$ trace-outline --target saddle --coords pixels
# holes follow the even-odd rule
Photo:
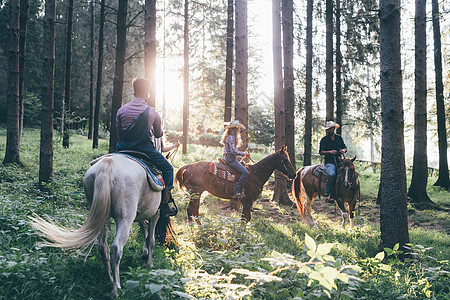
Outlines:
[[[324,165],[317,165],[313,167],[312,171],[313,177],[314,175],[317,179],[318,177],[319,185],[319,191],[318,196],[320,200],[321,196],[321,189],[322,177],[327,178],[327,175],[326,170]]]
[[[124,150],[119,152],[115,154],[118,154],[123,155],[137,163],[142,167],[143,167],[147,174],[147,180],[151,189],[155,191],[161,191],[164,189],[165,185],[164,181],[162,177],[162,172],[156,168],[152,163],[151,165],[150,158],[146,154],[138,151],[130,150]],[[90,165],[93,165],[99,161],[104,157],[112,156],[113,154],[106,154],[90,162]]]
[[[225,187],[225,193],[228,193],[228,185],[230,184],[232,188],[235,181],[239,178],[240,174],[239,174],[231,168],[228,165],[224,159],[219,157],[217,162],[209,162],[209,173],[215,176],[221,180],[224,181]]]

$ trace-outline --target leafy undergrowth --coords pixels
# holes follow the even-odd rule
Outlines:
[[[167,249],[157,246],[154,252],[154,269],[149,269],[141,259],[143,237],[137,225],[133,227],[130,238],[125,247],[120,269],[122,288],[119,292],[120,299],[324,299],[448,299],[450,294],[449,268],[450,247],[448,211],[417,211],[410,207],[410,238],[413,255],[403,262],[397,259],[399,249],[385,249],[389,256],[384,258],[379,248],[379,207],[375,204],[379,175],[370,170],[361,170],[362,195],[355,219],[356,228],[352,230],[340,227],[341,217],[333,205],[318,199],[313,205],[313,215],[320,227],[313,228],[300,222],[295,206],[281,206],[273,202],[270,182],[255,204],[250,224],[243,224],[237,211],[230,209],[228,203],[206,194],[201,203],[199,220],[203,225],[185,223],[188,197],[176,191],[175,196],[181,212],[174,220],[178,243],[176,249]],[[50,193],[42,193],[37,189],[39,132],[26,129],[21,150],[23,166],[0,166],[0,299],[108,299],[112,287],[107,279],[105,270],[95,246],[84,253],[63,251],[39,246],[40,239],[28,224],[27,217],[33,212],[44,215],[61,225],[78,228],[86,218],[87,210],[82,187],[82,178],[90,160],[107,152],[107,141],[101,141],[99,149],[92,150],[90,141],[78,135],[71,135],[71,148],[65,149],[55,142],[54,177]],[[174,162],[175,167],[200,160],[212,160],[221,155],[221,149],[192,146],[186,156],[177,153]],[[442,206],[449,206],[450,200],[446,191],[430,188],[430,197]],[[4,134],[0,131],[0,155],[4,155]],[[253,160],[260,160],[265,154],[255,154]]]

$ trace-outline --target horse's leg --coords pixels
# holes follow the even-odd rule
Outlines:
[[[350,225],[350,229],[352,229],[354,225],[353,221],[354,215],[354,209],[356,205],[357,201],[357,197],[355,195],[354,197],[350,203],[349,204],[349,211]]]
[[[151,217],[148,223],[147,231],[148,233],[146,237],[147,252],[148,254],[147,259],[147,263],[149,267],[153,267],[152,256],[153,258],[153,251],[155,244],[155,228],[157,223],[159,219],[159,213],[156,213],[155,215]]]
[[[142,258],[144,261],[148,261],[149,251],[148,239],[149,231],[148,232],[149,221],[147,220],[143,220],[145,221],[139,222],[139,224],[142,231],[143,231],[144,237],[143,251]]]
[[[113,285],[113,289],[111,293],[111,298],[114,298],[118,296],[117,289],[121,288],[120,282],[119,271],[119,266],[123,253],[123,248],[129,237],[130,232],[133,222],[134,216],[130,216],[128,219],[122,218],[116,218],[116,236],[111,248],[113,273],[113,277],[114,281]]]
[[[201,225],[201,223],[198,219],[199,214],[199,210],[201,194],[204,192],[202,191],[190,191],[190,201],[188,205],[187,210],[188,222],[192,222],[194,217],[197,223],[197,224]]]
[[[312,209],[312,203],[314,202],[315,198],[318,195],[315,193],[311,196],[307,195],[305,204],[306,214],[305,214],[307,221],[307,223],[317,228],[317,225],[311,213]]]
[[[346,226],[347,220],[347,219],[349,215],[345,207],[345,204],[341,197],[337,197],[336,202],[338,206],[341,211],[343,220],[342,221],[341,226],[344,227]]]
[[[106,225],[103,229],[103,230],[99,236],[98,237],[98,249],[100,253],[102,260],[103,263],[105,267],[109,278],[111,283],[113,283],[113,278],[111,273],[110,256],[110,249],[108,245],[107,238],[107,230]]]
[[[254,200],[252,199],[243,198],[241,201],[242,207],[242,212],[241,219],[245,221],[245,222],[249,222],[251,219],[251,210],[252,204]]]

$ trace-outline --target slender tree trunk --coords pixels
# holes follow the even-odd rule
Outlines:
[[[124,79],[124,69],[126,45],[127,15],[127,0],[119,0],[118,6],[117,19],[117,39],[116,50],[115,71],[113,85],[112,105],[111,114],[111,126],[110,135],[109,152],[116,152],[116,145],[118,141],[118,137],[116,127],[116,115],[118,110],[122,104],[123,89]]]
[[[187,146],[189,139],[189,0],[185,0],[184,9],[184,65],[183,74],[184,90],[183,113],[183,142],[182,153],[185,154],[187,153]]]
[[[224,121],[225,122],[231,122],[232,106],[232,78],[233,64],[234,28],[234,0],[228,0],[227,13],[228,11],[227,26],[226,54],[226,62],[225,95]]]
[[[53,165],[53,122],[54,100],[54,78],[55,56],[55,23],[56,17],[55,0],[45,0],[45,12],[43,26],[44,31],[43,56],[43,90],[42,99],[41,118],[40,151],[39,184],[42,189],[46,189],[45,183],[46,185],[52,181]]]
[[[281,0],[272,0],[273,33],[273,58],[274,80],[274,110],[275,132],[275,150],[281,149],[285,142],[285,128],[284,124],[285,120],[284,113],[283,74],[281,36]],[[289,201],[286,184],[286,179],[279,170],[275,170],[275,184],[273,196],[273,201],[280,203],[284,203]]]
[[[442,187],[446,189],[450,189],[450,183],[447,152],[447,136],[445,118],[444,91],[443,87],[442,68],[441,34],[440,29],[440,20],[439,5],[437,0],[432,0],[433,31],[434,41],[434,53],[435,75],[436,98],[438,133],[439,157],[439,175],[438,179],[434,185]]]
[[[150,98],[149,105],[155,108],[156,104],[156,79],[155,75],[156,67],[156,16],[156,0],[145,0],[145,44],[144,48],[145,52],[144,62],[145,66],[145,77],[152,82],[152,87],[150,90]]]
[[[97,73],[96,92],[94,109],[93,136],[93,147],[94,149],[98,148],[99,128],[99,118],[101,102],[102,73],[103,69],[104,37],[105,13],[105,0],[101,0],[101,5],[100,18],[99,29],[98,52]]]
[[[247,27],[247,0],[236,0],[236,18],[235,23],[236,33],[235,37],[236,41],[236,56],[235,79],[235,119],[239,120],[245,127],[247,129],[241,132],[242,138],[242,150],[248,148],[248,97],[247,93],[248,83],[248,50]]]
[[[326,0],[326,121],[334,120],[334,105],[333,82],[333,21],[333,0]]]
[[[26,47],[27,33],[27,29],[29,9],[29,4],[28,0],[20,0],[20,24],[19,53],[19,142],[23,131],[24,102],[25,87],[24,83],[25,63]]]
[[[414,153],[412,179],[411,184],[409,188],[408,195],[413,203],[417,204],[417,207],[424,208],[433,202],[428,196],[426,191],[428,175],[427,156],[427,100],[426,51],[426,0],[415,0],[415,104]]]
[[[341,42],[340,14],[340,0],[336,0],[336,84],[335,82],[336,88],[336,122],[342,126],[343,108],[342,91],[341,71],[342,65]],[[342,134],[342,127],[340,127],[336,130],[338,134]]]
[[[285,141],[291,162],[296,167],[295,156],[295,120],[294,116],[295,110],[294,78],[293,65],[293,0],[282,0],[282,19],[283,41],[284,75],[284,99],[285,121]],[[289,204],[293,203],[289,199],[289,201],[281,204]]]
[[[72,46],[72,39],[73,17],[73,0],[69,0],[67,18],[67,24],[66,47],[65,72],[65,76],[64,101],[62,107],[62,115],[67,116],[64,118],[62,118],[63,122],[62,126],[63,130],[63,147],[68,149],[69,145],[69,134],[68,129],[72,127],[70,124],[71,120],[71,80]]]
[[[313,55],[312,38],[312,28],[313,6],[313,0],[307,0],[307,14],[306,37],[306,84],[305,88],[306,92],[305,103],[305,122],[304,145],[304,160],[303,165],[307,166],[311,165],[312,145],[312,59]]]
[[[94,116],[95,104],[95,88],[94,90],[95,80],[94,82],[95,75],[94,71],[95,67],[95,0],[91,0],[91,30],[90,53],[90,100],[89,109],[90,107],[89,114],[89,120],[88,139],[93,139]]]
[[[393,248],[398,242],[401,250],[405,244],[409,242],[407,209],[406,178],[404,137],[404,120],[402,86],[402,71],[400,49],[400,0],[380,0],[380,71],[381,93],[382,129],[381,190],[380,213],[381,247]]]
[[[19,0],[11,0],[9,3],[9,38],[8,45],[9,43],[8,56],[8,84],[7,107],[7,135],[5,156],[3,164],[12,163],[20,163],[19,144],[20,139],[19,134],[19,18]]]

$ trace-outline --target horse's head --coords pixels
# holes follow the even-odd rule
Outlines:
[[[357,180],[357,173],[355,169],[354,162],[356,158],[356,156],[352,159],[345,158],[343,159],[340,158],[341,165],[339,169],[339,177],[343,184],[345,189],[356,187],[358,183]]]
[[[283,173],[285,175],[290,179],[294,179],[296,176],[296,171],[289,158],[288,152],[287,151],[286,146],[284,146],[276,153],[278,158],[276,162],[276,169]]]

